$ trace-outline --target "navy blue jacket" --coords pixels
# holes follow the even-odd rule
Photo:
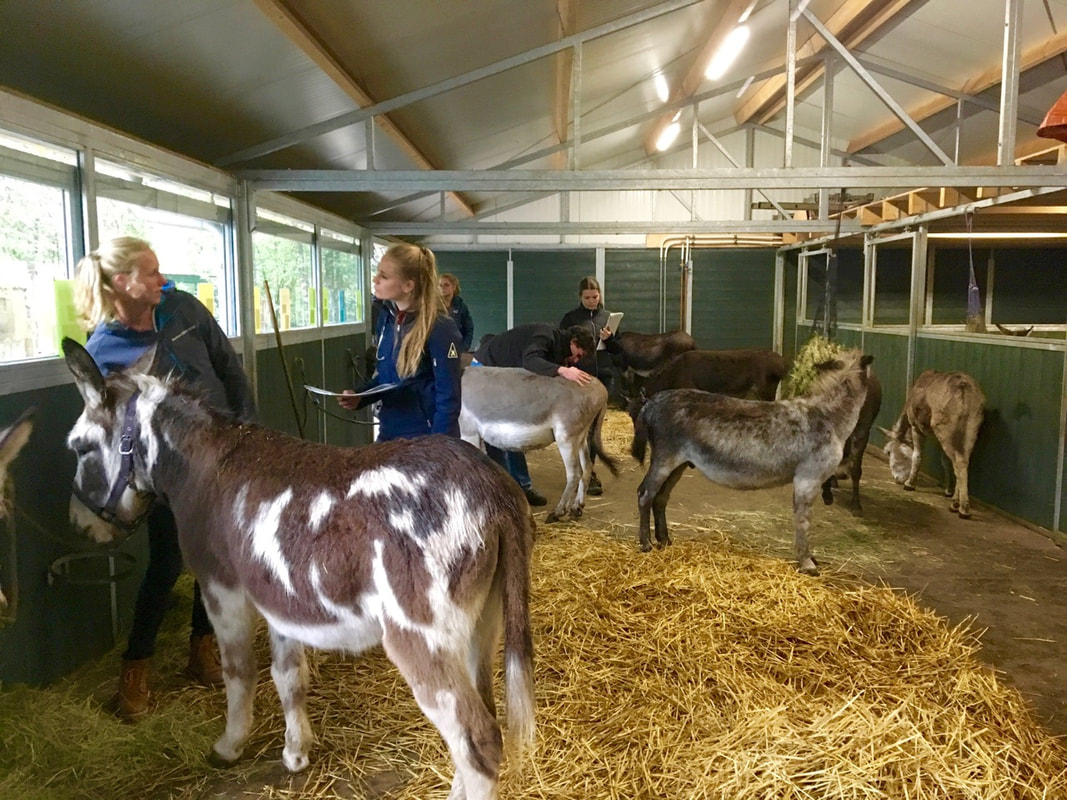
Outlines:
[[[459,437],[459,417],[461,405],[461,365],[459,356],[462,344],[459,331],[451,318],[439,317],[430,332],[423,355],[415,374],[403,379],[397,373],[397,359],[401,343],[412,327],[414,316],[411,312],[404,314],[401,323],[397,323],[398,311],[391,302],[386,302],[381,309],[377,334],[377,371],[374,377],[361,387],[361,391],[386,383],[399,383],[398,388],[366,398],[363,404],[381,399],[379,415],[379,441],[439,433]]]
[[[255,419],[254,397],[247,377],[227,337],[209,311],[193,296],[170,285],[164,287],[161,303],[154,310],[155,331],[134,331],[118,321],[102,323],[93,331],[86,345],[87,350],[104,374],[127,368],[155,345],[156,350],[150,373],[162,377],[174,374],[186,385],[198,391],[212,408],[241,422],[249,422]]]
[[[461,334],[463,349],[465,351],[470,351],[473,342],[474,328],[473,320],[465,301],[458,295],[454,295],[449,310],[451,317],[456,324]]]

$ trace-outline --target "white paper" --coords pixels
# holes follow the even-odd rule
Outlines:
[[[383,393],[396,388],[399,384],[391,383],[376,386],[363,392],[336,392],[305,384],[304,388],[308,391],[318,395],[331,397],[352,396],[358,397],[367,396]]]
[[[618,329],[620,322],[624,315],[623,312],[611,312],[607,321],[604,327],[614,335]],[[600,340],[597,345],[597,350],[605,350],[604,340]]]

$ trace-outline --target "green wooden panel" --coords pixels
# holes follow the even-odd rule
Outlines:
[[[1049,433],[1059,430],[1060,399],[1062,395],[1063,354],[1058,352],[1002,345],[919,337],[916,350],[916,374],[926,369],[963,371],[975,378],[987,397],[986,417],[971,459],[969,489],[974,497],[1044,527],[1052,526],[1057,458],[1056,436]],[[931,443],[925,450],[923,468],[933,475],[943,478],[936,446]]]
[[[874,301],[874,325],[905,324],[909,323],[910,290],[911,280],[911,248],[895,248],[884,246],[877,249]]]
[[[659,251],[655,249],[611,249],[605,251],[605,280],[604,287],[605,305],[609,310],[624,312],[621,330],[645,333],[660,333],[660,262]],[[665,285],[667,301],[667,330],[673,330],[678,328],[680,287],[677,264],[668,269],[668,275],[673,275]]]
[[[364,333],[327,339],[323,343],[323,361],[324,387],[337,391],[355,386],[362,382],[362,376],[368,377],[364,357],[369,339]],[[328,416],[323,411],[315,411],[319,418],[319,426],[325,429],[325,442],[342,446],[358,446],[372,442],[372,427],[368,424],[357,424]],[[353,414],[343,409],[331,398],[325,398],[322,407],[330,413],[347,418]],[[353,417],[358,421],[368,423],[370,419],[368,410],[362,410]]]
[[[752,347],[771,347],[773,342],[774,284],[774,251],[769,249],[698,249],[693,251],[693,294],[691,332],[699,348],[716,350]]]
[[[314,410],[303,389],[304,383],[321,386],[324,382],[322,367],[322,343],[317,341],[285,344],[284,352],[290,378],[293,384],[296,403],[296,414],[286,384],[285,372],[277,348],[272,347],[257,351],[258,421],[265,426],[288,433],[293,436],[300,436],[296,415],[305,423],[305,438],[311,441],[321,441],[323,433],[318,415]]]
[[[563,314],[579,305],[578,287],[582,277],[596,275],[596,255],[594,250],[513,251],[514,325],[544,321],[558,326]]]
[[[863,250],[859,248],[841,248],[837,254],[838,258],[837,315],[838,322],[860,323],[862,319],[862,309],[864,274],[864,257]]]
[[[484,334],[501,332],[507,329],[507,251],[435,251],[439,272],[453,273],[460,280],[461,294],[471,313],[474,323],[473,348]]]
[[[876,425],[890,429],[903,409],[908,387],[907,376],[907,360],[908,340],[906,335],[891,333],[873,332],[868,330],[863,333],[863,346],[864,352],[873,356],[872,370],[878,377],[883,390],[882,402]],[[880,431],[873,430],[871,440],[876,447],[884,446],[885,438]]]
[[[18,584],[16,620],[0,629],[0,681],[5,685],[20,683],[43,686],[67,674],[82,664],[107,652],[113,645],[109,585],[78,585],[64,580],[48,581],[49,567],[57,559],[77,552],[105,553],[71,528],[67,517],[75,460],[65,445],[66,435],[84,406],[72,384],[0,397],[0,422],[9,422],[30,405],[37,407],[37,421],[29,443],[13,466],[14,512],[9,521],[0,523],[0,576],[9,595],[13,577]],[[133,569],[117,582],[117,626],[122,636],[132,621],[132,608],[146,560],[147,538],[142,528],[116,549],[135,559]],[[105,580],[108,560],[100,558],[77,564],[72,576]],[[15,564],[10,556],[11,536],[15,538]]]

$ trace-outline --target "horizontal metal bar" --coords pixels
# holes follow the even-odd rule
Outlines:
[[[887,167],[854,166],[846,167],[676,169],[561,171],[556,170],[460,171],[441,170],[373,171],[345,170],[249,170],[238,173],[238,177],[249,181],[254,190],[342,192],[484,191],[571,191],[756,189],[779,188],[844,188],[975,187],[1067,187],[1067,171],[1056,165],[1027,165],[1019,166],[947,167],[925,166]]]
[[[554,221],[532,222],[477,222],[464,219],[455,221],[409,222],[377,222],[366,225],[368,231],[378,235],[409,236],[471,233],[490,234],[556,235],[560,236],[590,234],[704,234],[720,232],[728,234],[759,233],[821,233],[835,230],[837,221],[803,220],[777,220],[743,221],[717,220],[662,222],[564,222]],[[841,227],[842,234],[858,234],[864,230],[856,221],[845,221]]]

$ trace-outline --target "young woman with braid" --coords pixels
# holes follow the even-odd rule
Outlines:
[[[377,371],[372,379],[359,388],[360,393],[384,384],[396,384],[395,388],[380,394],[357,396],[349,389],[338,399],[343,408],[354,409],[380,399],[378,442],[438,433],[459,437],[459,417],[461,405],[461,368],[460,357],[463,347],[461,334],[445,307],[441,293],[434,254],[427,248],[405,243],[394,245],[386,251],[373,278],[374,295],[383,302],[376,329],[377,351]]]

